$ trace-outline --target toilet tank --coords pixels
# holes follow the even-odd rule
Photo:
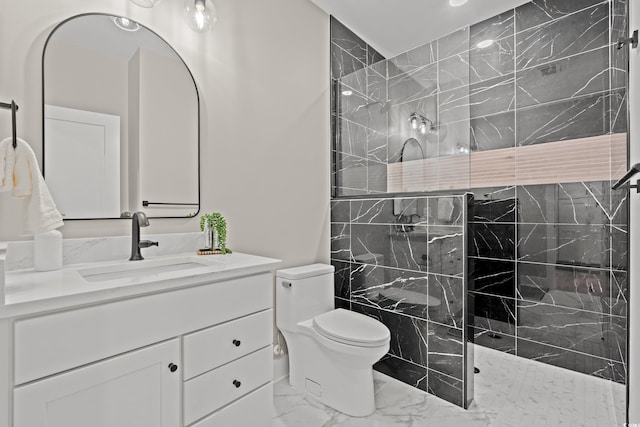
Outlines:
[[[276,324],[280,330],[292,330],[298,322],[310,319],[318,315],[334,309],[334,266],[325,264],[314,264],[281,270],[276,271]]]

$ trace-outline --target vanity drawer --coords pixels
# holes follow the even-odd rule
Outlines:
[[[262,385],[272,381],[272,356],[271,345],[228,364],[190,380],[184,384],[184,424],[189,425],[225,405],[243,396]]]
[[[217,326],[185,336],[184,341],[184,381],[262,348],[271,344],[273,339],[273,317],[272,310],[268,310],[251,315]]]
[[[14,331],[15,385],[20,384],[175,337],[254,313],[272,308],[272,273],[252,276],[109,303],[16,321]]]
[[[215,413],[192,426],[193,427],[218,427],[222,426],[227,427],[271,427],[273,422],[273,384],[269,383],[250,393],[241,399],[227,406]]]

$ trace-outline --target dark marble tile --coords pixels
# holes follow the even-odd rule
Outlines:
[[[608,4],[602,2],[599,6],[571,14],[561,19],[550,21],[544,24],[516,34],[516,66],[517,70],[535,66],[594,49],[606,46],[609,40]]]
[[[474,197],[473,206],[473,221],[478,222],[515,222],[517,214],[517,200],[515,194],[515,187],[509,187],[487,188],[473,190]]]
[[[351,203],[351,214],[350,221],[355,223],[372,224],[394,224],[396,221],[393,208],[393,199],[367,199],[365,200],[353,200]],[[415,205],[417,199],[411,199]]]
[[[332,200],[331,203],[331,222],[350,222],[350,201]]]
[[[602,3],[602,0],[534,0],[516,8],[516,31],[519,32],[555,19],[558,19],[586,8]]]
[[[351,225],[351,233],[352,257],[358,262],[364,262],[362,260],[374,259],[379,260],[377,264],[388,265],[393,262],[389,258],[390,249],[389,247],[391,230],[391,226],[387,225],[379,225],[357,224],[355,223]]]
[[[417,271],[427,271],[429,267],[427,235],[427,228],[423,226],[415,226],[413,230],[409,232],[400,231],[394,228],[389,235],[390,243],[389,253],[388,257],[385,261],[386,265],[393,267],[407,269]]]
[[[470,116],[470,94],[468,86],[461,88],[445,92],[439,94],[437,101],[438,101],[439,122],[440,126],[439,131],[440,134],[447,131],[446,127],[443,130],[443,124],[452,123],[469,120]],[[446,134],[441,136],[441,139],[447,136]]]
[[[332,16],[330,19],[330,33],[331,41],[340,47],[363,63],[367,63],[367,44],[351,30]]]
[[[356,123],[364,127],[369,127],[369,121],[370,117],[369,110],[369,100],[365,97],[357,92],[352,91],[349,95],[341,94],[339,97],[338,103],[336,106],[339,118],[343,118]]]
[[[399,314],[393,313],[357,303],[352,302],[352,310],[374,318],[378,320],[388,327],[391,333],[390,354],[421,366],[426,366],[427,362],[427,346],[428,330],[427,321],[414,318]]]
[[[472,227],[473,232],[472,241],[475,251],[475,256],[479,257],[509,260],[515,259],[515,230],[516,228],[514,224],[484,223],[474,223]]]
[[[553,264],[569,265],[600,268],[606,268],[609,264],[609,241],[611,232],[608,226],[601,225],[539,224],[518,224],[518,250],[519,260]]]
[[[359,157],[349,155],[344,153],[339,152],[335,154],[337,159],[336,170],[336,177],[338,185],[342,190],[342,196],[367,194],[367,160]]]
[[[462,330],[436,324],[429,322],[428,347],[428,368],[458,379],[462,380],[464,375],[463,350],[463,343]]]
[[[365,64],[334,43],[331,43],[331,77],[337,80],[349,75],[365,67]]]
[[[519,214],[522,222],[535,223],[593,224],[608,224],[615,215],[621,202],[616,198],[615,205],[611,205],[611,197],[610,182],[589,182],[554,184],[518,186],[517,191],[520,210]]]
[[[470,120],[471,132],[471,138],[470,142],[472,152],[485,151],[498,149],[515,147],[515,111],[510,111],[505,113],[477,118]],[[514,166],[514,175],[515,173],[515,164]]]
[[[387,164],[388,159],[387,147],[388,143],[388,137],[384,134],[371,130],[367,134],[367,159],[375,162]]]
[[[510,10],[503,13],[476,24],[470,26],[470,46],[475,47],[480,41],[491,40],[497,40],[512,36],[513,36],[515,24],[514,17],[514,10]]]
[[[427,368],[413,364],[402,359],[388,355],[385,356],[373,366],[375,370],[421,390],[426,390],[427,386]]]
[[[516,351],[515,338],[509,335],[501,334],[491,331],[475,328],[474,329],[474,342],[478,345],[496,350],[515,355]],[[482,372],[482,363],[478,361],[476,363]]]
[[[609,123],[604,114],[604,109],[608,101],[609,95],[594,95],[565,101],[526,108],[518,111],[516,118],[516,144],[520,146],[600,135],[608,133]]]
[[[350,233],[351,225],[347,223],[348,224],[331,224],[331,258],[337,260],[351,260],[350,241]]]
[[[387,79],[376,71],[377,70],[372,67],[365,68],[367,80],[366,93],[369,98],[375,101],[379,101],[383,103],[388,99],[387,90]]]
[[[457,163],[456,175],[464,179],[458,178],[457,184],[451,184],[450,190],[468,187],[470,158],[469,159],[470,145],[470,120],[466,117],[461,121],[457,121],[454,123],[440,123],[438,127],[438,157],[461,156],[464,160]],[[451,170],[446,166],[442,165],[442,167],[438,167],[438,175],[447,177],[442,181],[451,180]],[[448,188],[439,188],[439,190],[445,190]]]
[[[513,76],[506,76],[478,83],[470,86],[470,117],[474,118],[486,116],[513,110],[515,107],[515,89]]]
[[[610,260],[606,259],[606,265],[611,267],[612,269],[620,271],[629,271],[628,244],[628,228],[625,226],[610,226],[611,246],[610,250],[611,256]]]
[[[441,274],[453,276],[463,276],[464,246],[464,228],[457,226],[430,226],[428,229],[428,253],[429,271],[436,274]]]
[[[340,308],[348,310],[350,310],[351,305],[350,301],[342,298],[336,297],[334,299],[334,305],[336,309]]]
[[[464,282],[462,278],[456,278],[432,274],[429,274],[429,285],[428,292],[429,296],[436,299],[431,302],[435,305],[430,307],[428,311],[429,320],[435,322],[457,328],[463,328],[464,324]]]
[[[363,158],[367,158],[367,136],[371,131],[367,128],[361,125],[348,120],[339,120],[340,130],[337,145],[337,150],[343,153],[353,156],[357,156]]]
[[[470,73],[469,52],[462,52],[449,57],[438,62],[438,88],[440,92],[443,92],[468,86]]]
[[[351,267],[350,263],[333,260],[331,262],[335,269],[334,278],[334,296],[349,300],[351,298],[350,291],[350,273]]]
[[[388,80],[388,98],[392,103],[397,104],[415,100],[436,94],[438,89],[438,71],[437,64],[434,63],[412,71],[409,73],[402,73]]]
[[[596,270],[574,267],[543,264],[518,263],[518,298],[533,302],[540,302],[551,305],[600,313],[609,314],[608,302],[610,297],[610,270]]]
[[[410,73],[427,65],[435,63],[437,60],[437,42],[430,42],[403,53],[388,60],[389,66],[388,75],[390,79],[400,74]]]
[[[611,272],[611,294],[610,299],[605,300],[605,305],[607,305],[610,311],[610,314],[614,316],[620,316],[624,317],[628,316],[628,274],[625,272]]]
[[[429,198],[428,211],[428,218],[427,220],[429,225],[458,226],[462,226],[464,219],[465,200],[464,196],[444,196],[440,197],[433,197]]]
[[[499,296],[503,296],[511,298],[515,298],[515,262],[509,261],[502,261],[483,259],[474,259],[474,269],[470,274],[469,290],[477,292]]]
[[[621,133],[628,132],[627,119],[628,98],[626,90],[619,90],[612,92],[609,98],[609,124],[611,133]]]
[[[385,60],[385,57],[381,54],[374,48],[371,45],[367,45],[367,66],[371,66],[372,65],[377,64]]]
[[[513,36],[497,40],[494,40],[489,46],[472,44],[472,48],[469,53],[469,60],[470,74],[469,78],[471,85],[485,80],[512,75],[514,71],[514,57],[515,53]]]
[[[626,360],[626,335],[617,318],[608,315],[532,302],[518,301],[518,319],[517,336],[524,339],[607,359],[611,359],[620,362]]]
[[[604,47],[599,49],[555,61],[516,72],[517,108],[521,108],[603,92],[609,89],[609,47]]]
[[[469,27],[465,27],[438,39],[437,42],[438,60],[442,60],[451,56],[465,52],[469,50]]]
[[[405,314],[425,319],[428,319],[428,312],[435,300],[429,296],[428,277],[427,273],[386,268],[379,265],[357,264],[352,264],[351,279],[351,298],[355,302],[401,314]]]
[[[376,162],[378,161],[369,160],[367,163],[367,188],[370,194],[374,194],[379,195],[387,193],[387,167],[386,163]]]
[[[470,302],[474,307],[474,315],[473,326],[480,329],[497,333],[498,334],[515,335],[516,319],[516,304],[514,299],[481,294],[470,292],[468,296]]]
[[[356,91],[363,96],[367,96],[367,76],[368,68],[362,68],[340,78],[340,96],[344,96],[350,92]]]
[[[464,406],[464,398],[463,383],[462,381],[440,373],[436,371],[429,370],[428,379],[428,392],[438,397],[458,406]]]
[[[517,355],[525,358],[587,374],[624,384],[626,381],[626,369],[623,363],[601,358],[578,352],[546,345],[522,339],[517,339]]]

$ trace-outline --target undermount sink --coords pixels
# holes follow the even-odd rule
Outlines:
[[[180,257],[182,258],[161,259],[127,262],[103,266],[86,268],[77,271],[87,282],[99,282],[123,279],[136,279],[154,276],[165,273],[193,270],[201,268],[206,268],[216,270],[222,269],[224,264],[214,261],[201,259],[198,257]]]

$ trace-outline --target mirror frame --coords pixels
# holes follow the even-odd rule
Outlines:
[[[197,209],[193,215],[185,216],[152,216],[147,213],[147,217],[153,219],[187,219],[197,217],[200,212],[202,204],[201,197],[201,117],[200,96],[197,84],[193,74],[181,55],[162,37],[156,32],[135,20],[132,20],[164,42],[171,49],[184,65],[194,85],[196,95],[197,111],[197,162],[198,202]],[[47,47],[52,37],[60,27],[71,20],[86,16],[103,16],[107,17],[122,16],[98,12],[94,13],[84,13],[72,16],[55,25],[48,35],[44,44],[42,52],[41,66],[42,116],[42,157],[41,170],[46,183],[45,168],[45,106],[45,57]],[[131,217],[80,218],[63,218],[63,221],[105,220],[131,220]],[[132,214],[138,210],[131,211]],[[143,206],[138,209],[144,209]]]

